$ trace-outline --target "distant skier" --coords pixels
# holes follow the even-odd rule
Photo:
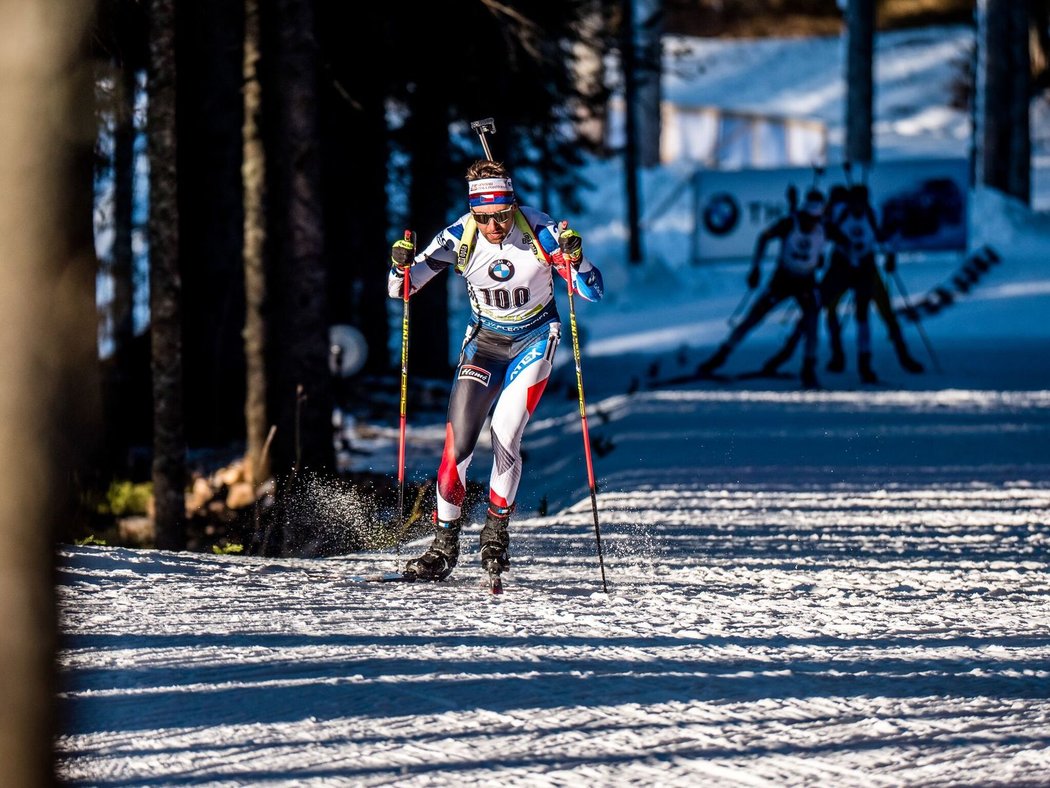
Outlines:
[[[747,314],[715,352],[697,367],[697,376],[709,376],[726,362],[729,356],[750,331],[764,319],[770,311],[787,298],[794,298],[802,311],[802,322],[806,342],[801,377],[803,388],[814,388],[819,385],[815,370],[817,351],[817,334],[820,305],[815,273],[822,264],[827,236],[824,223],[825,198],[819,189],[810,188],[799,209],[778,220],[762,231],[757,239],[746,284],[753,291],[760,283],[760,266],[768,244],[776,238],[780,243],[776,267],[765,289],[753,304]]]
[[[832,248],[828,269],[821,282],[820,291],[821,303],[825,310],[831,355],[826,368],[829,372],[841,372],[845,367],[845,355],[842,340],[842,324],[838,314],[838,305],[846,292],[852,292],[856,324],[858,374],[864,383],[876,383],[878,378],[872,367],[871,336],[869,317],[869,304],[874,303],[886,327],[901,367],[910,373],[924,372],[923,366],[911,356],[884,281],[877,267],[876,255],[882,251],[885,259],[884,266],[887,273],[895,271],[896,257],[893,251],[884,249],[884,238],[869,199],[869,190],[864,184],[854,184],[845,193],[845,200],[831,202],[828,213]],[[804,331],[801,321],[782,348],[763,365],[762,373],[772,375],[791,356]]]
[[[831,358],[828,362],[828,372],[841,372],[845,367],[846,358],[842,346],[842,325],[838,318],[838,302],[847,290],[853,290],[853,312],[857,325],[857,371],[864,383],[874,383],[879,380],[871,366],[871,329],[868,320],[868,306],[874,302],[886,326],[900,365],[909,372],[923,372],[922,365],[911,356],[876,262],[876,253],[884,252],[886,273],[893,273],[897,264],[896,253],[884,248],[885,241],[869,199],[868,186],[855,183],[850,190],[849,201],[844,209],[832,220],[850,243],[849,247],[838,246],[832,254],[832,262],[822,284],[821,295],[827,309],[828,338],[831,345]]]
[[[464,277],[472,310],[450,396],[444,449],[437,475],[437,505],[434,513],[435,537],[426,552],[408,562],[405,570],[423,580],[444,580],[457,564],[467,470],[485,421],[491,411],[490,433],[493,453],[487,519],[480,536],[481,560],[486,571],[495,576],[509,566],[509,519],[513,511],[522,469],[520,446],[523,432],[543,393],[550,374],[561,326],[554,296],[553,271],[571,279],[575,292],[587,300],[599,301],[604,293],[601,272],[583,255],[582,238],[574,230],[561,228],[548,215],[518,203],[509,175],[503,164],[479,159],[467,171],[469,211],[438,233],[414,259],[412,243],[399,239],[392,247],[388,292],[392,298],[402,297],[404,270],[411,266],[410,293],[415,293],[448,268]]]

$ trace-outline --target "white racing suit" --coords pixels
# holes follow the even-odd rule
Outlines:
[[[457,266],[458,255],[465,252],[464,231],[474,227],[469,212],[437,234],[415,259],[410,278],[410,296],[448,268],[465,278],[472,310],[450,396],[443,453],[437,476],[437,520],[448,523],[460,518],[466,491],[467,471],[487,416],[491,413],[490,429],[493,458],[489,487],[489,505],[503,512],[513,507],[522,471],[520,444],[527,423],[538,404],[550,375],[561,329],[554,293],[554,270],[565,276],[565,266],[554,268],[548,262],[558,250],[558,226],[547,214],[519,205],[520,214],[503,243],[492,244],[479,232],[466,258]],[[599,301],[604,293],[601,272],[585,258],[572,273],[573,292],[590,301]],[[388,295],[397,299],[403,296],[403,273],[394,266],[388,278]]]

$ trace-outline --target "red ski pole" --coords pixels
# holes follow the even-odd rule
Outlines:
[[[603,591],[607,593],[607,587],[601,542],[595,480],[587,420],[580,349],[574,303],[574,298],[571,266],[568,261],[563,259],[567,284],[568,300],[572,341],[577,382],[578,397],[588,481],[591,501],[597,550],[601,573]],[[559,229],[564,230],[569,223],[563,220]]]
[[[404,527],[404,507],[406,448],[407,401],[408,352],[409,342],[409,316],[410,274],[411,265],[404,268],[403,285],[403,309],[400,396],[398,472],[398,517],[399,525],[396,543],[397,548],[398,564],[400,557],[400,540]],[[412,244],[413,262],[415,255],[415,234],[410,230],[405,230],[404,238]]]

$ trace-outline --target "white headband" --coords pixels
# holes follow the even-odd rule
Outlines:
[[[468,190],[468,201],[471,208],[486,205],[508,205],[516,202],[511,179],[507,178],[485,178],[469,181]]]
[[[507,178],[488,178],[470,181],[468,192],[471,196],[482,192],[513,192],[511,179]]]

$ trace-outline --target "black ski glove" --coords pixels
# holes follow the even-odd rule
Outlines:
[[[393,266],[403,270],[409,267],[413,264],[413,260],[414,252],[413,245],[408,239],[401,239],[392,244],[391,257],[391,262]]]
[[[574,268],[578,268],[582,260],[582,238],[575,230],[567,229],[563,229],[559,236],[559,245],[564,259],[570,263]]]

